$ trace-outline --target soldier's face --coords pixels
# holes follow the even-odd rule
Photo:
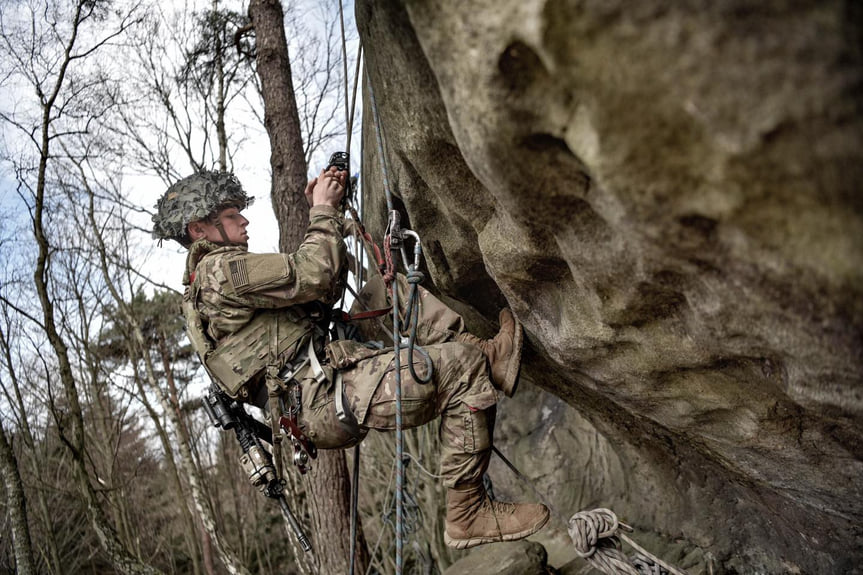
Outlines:
[[[190,225],[190,233],[194,239],[206,238],[208,240],[217,243],[221,243],[225,241],[215,223],[220,221],[224,230],[228,243],[247,244],[249,237],[246,228],[249,222],[240,212],[236,207],[229,207],[219,212],[217,216],[211,221],[200,221]]]

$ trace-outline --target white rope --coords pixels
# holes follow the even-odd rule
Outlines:
[[[686,575],[686,573],[665,563],[639,546],[623,533],[617,533],[620,528],[631,532],[632,528],[620,522],[612,510],[602,508],[579,512],[571,517],[568,523],[568,531],[578,555],[586,560],[590,565],[608,575],[641,575],[634,562],[621,551],[619,537],[639,552],[636,558],[642,565],[652,563],[659,566],[672,575]]]

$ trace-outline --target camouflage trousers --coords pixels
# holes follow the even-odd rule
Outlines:
[[[440,417],[439,433],[441,442],[441,475],[446,486],[479,481],[486,469],[493,438],[496,393],[491,383],[485,356],[478,347],[457,341],[464,330],[463,318],[428,291],[420,288],[417,342],[429,356],[433,369],[433,378],[427,385],[416,382],[409,371],[407,350],[402,350],[400,356],[402,423],[404,429],[420,426]],[[356,345],[356,358],[341,356],[335,363],[346,366],[339,370],[344,383],[344,394],[363,434],[369,430],[395,430],[396,424],[394,349],[372,350]],[[335,385],[333,381],[319,383],[306,379],[303,384],[303,401],[302,422],[306,432],[319,448],[344,448],[356,442],[356,436],[347,431],[336,416],[334,407]],[[371,309],[382,308],[389,304],[380,278],[375,278],[361,291],[360,300]],[[426,358],[416,350],[413,359],[415,371],[421,379],[427,376]],[[400,275],[398,283],[402,315],[407,301],[407,282]],[[382,332],[366,324],[360,328],[367,335]],[[369,325],[374,320],[362,320]]]

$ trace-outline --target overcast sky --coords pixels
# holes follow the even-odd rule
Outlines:
[[[270,193],[270,145],[263,126],[258,125],[258,132],[245,140],[238,150],[234,160],[235,172],[248,194],[255,197],[255,203],[244,212],[250,223],[248,229],[250,237],[249,250],[258,253],[278,251],[278,226],[272,208]],[[174,242],[164,242],[160,248],[149,249],[142,259],[142,271],[157,281],[182,291],[181,279],[187,251]],[[332,1],[326,7],[318,0],[294,0],[289,2],[283,1],[286,12],[293,10],[301,25],[321,36],[326,32],[322,18],[331,17],[336,25],[335,32],[340,32],[338,1]],[[358,46],[352,2],[345,2],[344,9],[349,64],[348,71],[349,95],[355,79],[355,57]],[[164,186],[156,178],[143,178],[133,183],[135,194],[141,198],[142,205],[152,207],[164,192]],[[358,92],[355,114],[351,156],[352,171],[356,172],[360,165],[360,131],[362,108],[361,96]],[[323,168],[333,152],[342,150],[346,142],[342,138],[337,147],[335,142],[315,154],[309,166],[309,176],[313,177]],[[338,100],[328,104],[338,106],[338,120],[344,120],[344,97],[341,89]],[[288,27],[289,50],[292,59],[300,47]],[[232,118],[234,124],[254,125],[257,121],[254,117]],[[338,74],[344,77],[341,60],[338,64]]]

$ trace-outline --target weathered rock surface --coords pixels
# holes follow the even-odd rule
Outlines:
[[[526,541],[492,544],[476,548],[469,555],[450,566],[442,575],[544,575],[548,574],[545,549],[539,544]]]
[[[638,526],[690,541],[716,557],[715,572],[854,572],[863,555],[863,264],[863,78],[861,4],[853,2],[767,2],[547,1],[361,0],[356,7],[368,71],[386,139],[390,186],[423,242],[434,288],[459,302],[474,330],[489,330],[500,306],[510,305],[527,328],[526,376],[579,412],[577,419],[555,398],[542,399],[549,413],[540,421],[521,418],[520,395],[502,405],[501,438],[506,446],[531,445],[516,461],[543,485],[566,516],[584,507],[609,506]],[[370,105],[367,98],[364,170],[369,228],[382,231],[385,207]]]

